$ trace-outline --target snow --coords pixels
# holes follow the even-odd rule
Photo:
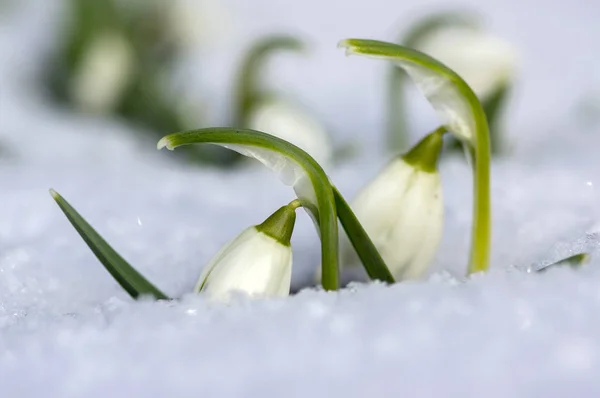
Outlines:
[[[578,122],[575,103],[600,86],[599,61],[594,52],[600,30],[595,21],[599,6],[582,0],[567,3],[535,1],[510,5],[498,0],[481,6],[497,33],[518,44],[523,64],[507,124],[514,147],[511,155],[493,162],[493,234],[492,272],[464,279],[470,230],[471,181],[468,168],[460,159],[446,159],[442,165],[446,216],[444,237],[431,274],[428,279],[391,286],[357,284],[336,294],[309,288],[290,298],[250,301],[241,297],[228,306],[208,303],[202,296],[188,295],[203,266],[219,247],[249,225],[256,224],[294,197],[292,190],[259,165],[235,171],[190,168],[169,159],[173,153],[155,151],[155,142],[140,140],[123,123],[71,114],[46,103],[28,80],[50,40],[57,2],[28,1],[0,17],[0,77],[0,141],[10,153],[0,158],[0,386],[1,396],[93,397],[100,396],[367,396],[597,396],[600,391],[600,261],[598,255],[600,224],[599,162],[597,158],[600,124]],[[353,139],[362,143],[360,158],[331,168],[331,178],[349,199],[389,160],[379,149],[385,64],[346,56],[334,46],[340,38],[353,37],[391,38],[401,14],[425,9],[420,1],[397,5],[387,1],[318,3],[310,1],[285,4],[271,0],[255,0],[252,7],[238,0],[222,2],[235,10],[227,38],[208,47],[215,55],[195,81],[214,99],[214,124],[225,124],[229,70],[236,51],[254,35],[286,28],[303,32],[316,43],[312,58],[287,57],[274,63],[274,79],[279,89],[295,92],[326,120],[337,142]],[[61,193],[123,256],[166,293],[183,299],[168,303],[134,302],[117,286],[80,239],[47,193],[51,187]],[[293,238],[295,287],[308,283],[320,258],[318,239],[309,217],[301,215]],[[525,272],[581,251],[592,252],[592,262],[581,270],[557,269],[541,274]],[[415,130],[434,126],[433,112],[416,96]]]

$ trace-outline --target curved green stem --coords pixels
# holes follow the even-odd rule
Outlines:
[[[387,124],[388,144],[390,150],[394,153],[402,152],[408,149],[408,136],[407,115],[406,111],[404,85],[406,81],[406,72],[401,68],[392,64],[388,75],[387,98],[386,102],[388,106],[387,115],[388,120]],[[433,33],[437,30],[452,26],[477,27],[475,16],[464,12],[456,11],[443,11],[429,16],[419,21],[415,26],[411,27],[405,35],[400,39],[400,43],[406,47],[417,48],[419,43],[428,35]]]
[[[347,54],[359,54],[393,61],[401,67],[405,69],[444,120],[448,130],[467,144],[473,153],[474,185],[473,221],[469,267],[469,273],[484,271],[489,268],[491,237],[490,160],[490,144],[489,129],[483,107],[474,92],[458,74],[432,57],[415,50],[398,45],[374,40],[349,39],[340,42],[340,47],[346,48]]]
[[[244,129],[220,128],[208,128],[172,134],[164,137],[158,143],[158,149],[165,147],[172,149],[184,145],[199,143],[216,144],[225,146],[232,145],[238,145],[246,147],[253,147],[267,150],[291,160],[301,167],[308,177],[312,186],[316,200],[316,206],[308,199],[300,197],[303,207],[314,215],[318,224],[321,240],[322,270],[322,285],[325,290],[337,290],[339,286],[338,241],[338,228],[334,195],[327,176],[319,164],[309,155],[299,148],[283,140],[265,133]]]
[[[234,117],[233,115],[234,126],[242,128],[246,126],[252,107],[258,98],[264,95],[263,91],[259,87],[259,77],[262,71],[268,55],[276,51],[285,50],[291,50],[298,51],[304,48],[303,43],[297,39],[291,36],[269,36],[258,40],[248,51],[239,69],[235,91]]]

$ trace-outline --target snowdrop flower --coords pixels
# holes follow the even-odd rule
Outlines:
[[[516,56],[514,48],[506,41],[490,35],[478,28],[463,26],[449,26],[445,28],[436,29],[424,37],[418,44],[419,50],[439,60],[458,73],[469,85],[480,99],[484,101],[508,83],[513,76],[516,64]]]
[[[212,299],[220,301],[227,301],[231,293],[235,291],[243,292],[252,296],[270,296],[283,297],[289,294],[291,281],[292,259],[291,245],[290,241],[296,218],[295,209],[300,205],[298,201],[294,201],[288,205],[281,207],[261,224],[248,228],[221,249],[210,261],[201,274],[194,291],[204,293]]]
[[[222,1],[208,0],[176,0],[168,3],[168,5],[165,9],[165,15],[168,29],[173,36],[177,43],[188,49],[192,49],[200,45],[207,44],[211,41],[223,39],[225,35],[231,34],[236,25],[232,19],[233,9]]]
[[[351,204],[353,211],[378,250],[396,280],[419,278],[426,271],[434,256],[441,238],[443,223],[443,207],[441,183],[437,167],[437,162],[442,146],[443,129],[439,129],[427,136],[406,154],[395,159],[371,182],[361,191]],[[347,237],[342,242],[342,263],[348,265],[356,265],[360,263]]]
[[[119,100],[125,89],[135,68],[135,60],[133,50],[124,37],[117,33],[109,32],[101,35],[94,39],[84,55],[80,65],[70,82],[70,90],[72,98],[82,108],[90,112],[105,113],[111,111]]]
[[[305,111],[300,107],[288,101],[279,99],[267,98],[256,105],[249,116],[248,128],[265,132],[287,141],[297,146],[305,151],[309,154],[320,164],[325,168],[331,160],[332,152],[331,145],[326,131],[319,121]]]

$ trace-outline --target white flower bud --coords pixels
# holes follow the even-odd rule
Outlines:
[[[484,100],[506,84],[513,76],[516,63],[516,55],[514,49],[508,42],[490,35],[483,31],[472,27],[460,26],[453,26],[434,30],[418,43],[418,49],[440,61],[458,73],[469,85],[480,99]]]
[[[111,111],[119,100],[125,89],[133,71],[135,61],[133,51],[129,43],[120,34],[110,32],[100,35],[92,41],[74,75],[69,88],[73,99],[83,110],[99,113],[103,113]]]
[[[249,118],[248,127],[255,130],[262,131],[287,141],[299,147],[309,154],[320,164],[326,168],[331,159],[332,153],[331,145],[327,133],[320,122],[300,107],[284,100],[276,99],[268,99],[263,101],[253,109]]]
[[[397,281],[416,278],[424,274],[433,259],[441,238],[443,223],[443,206],[441,182],[437,167],[437,161],[442,145],[442,134],[441,130],[429,135],[404,156],[396,158],[371,182],[361,191],[351,204],[352,209],[383,258],[394,277]],[[342,241],[342,263],[350,265],[359,265],[359,261],[347,238]]]
[[[212,299],[226,302],[232,292],[237,291],[245,293],[251,296],[260,296],[267,297],[272,296],[283,297],[289,294],[291,281],[292,255],[290,240],[295,222],[295,206],[291,204],[281,208],[261,224],[248,228],[221,249],[210,261],[203,271],[197,283],[195,291],[204,293]]]

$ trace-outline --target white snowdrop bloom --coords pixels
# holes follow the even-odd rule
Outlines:
[[[224,2],[213,0],[176,0],[168,3],[168,7],[165,7],[167,25],[170,32],[178,43],[186,48],[192,49],[197,46],[205,44],[212,40],[219,39],[223,39],[223,36],[230,35],[235,26],[233,19],[234,10]]]
[[[436,166],[442,144],[442,131],[436,131],[426,137],[406,154],[393,160],[380,174],[363,189],[351,203],[353,211],[378,250],[396,280],[401,280],[417,278],[423,275],[431,263],[441,239],[443,223],[443,206],[441,180]],[[342,264],[353,265],[361,264],[346,236],[342,243]]]
[[[453,26],[434,30],[418,43],[418,49],[442,62],[455,71],[465,80],[481,100],[485,100],[508,82],[514,74],[517,56],[513,47],[507,42],[478,29],[471,27]]]
[[[295,222],[295,206],[291,204],[279,209],[260,225],[253,226],[247,229],[226,245],[214,256],[203,270],[195,288],[195,292],[202,292],[212,299],[226,302],[233,291],[243,292],[251,296],[272,296],[283,297],[289,294],[291,281],[292,261],[292,253],[290,241]]]
[[[76,72],[70,82],[70,93],[75,102],[82,108],[88,111],[102,113],[111,111],[123,93],[134,69],[135,60],[133,51],[127,41],[119,34],[109,32],[98,36],[91,44],[87,50]]]
[[[251,112],[248,122],[248,128],[264,132],[285,140],[297,146],[305,151],[309,154],[320,164],[325,168],[331,160],[332,150],[328,135],[325,129],[319,121],[300,107],[288,101],[277,99],[266,99],[257,104]]]

